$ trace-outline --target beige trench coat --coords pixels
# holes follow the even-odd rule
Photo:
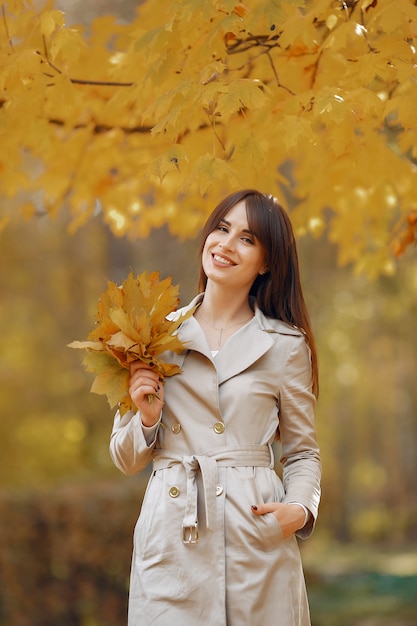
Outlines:
[[[311,534],[317,514],[320,495],[320,461],[313,419],[314,399],[310,389],[310,354],[302,333],[280,321],[267,318],[257,309],[254,318],[230,337],[218,354],[213,358],[202,330],[193,316],[182,324],[178,335],[188,348],[183,355],[166,353],[166,361],[178,363],[184,372],[165,381],[165,402],[161,425],[148,429],[142,427],[139,413],[116,414],[110,445],[111,456],[116,466],[127,475],[139,472],[152,460],[153,468],[135,530],[129,601],[129,626],[308,626],[310,622],[305,586],[296,536],[284,540],[279,524],[272,513],[256,517],[251,510],[251,504],[274,501],[302,503],[313,514],[310,523],[297,534],[305,539]],[[283,480],[275,473],[271,447],[279,425],[281,439]],[[190,305],[202,300],[200,295]]]

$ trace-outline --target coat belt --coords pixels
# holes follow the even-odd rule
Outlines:
[[[204,495],[204,504],[207,528],[211,530],[215,529],[217,471],[219,467],[269,467],[274,468],[274,457],[271,445],[258,446],[254,445],[244,445],[246,446],[220,448],[201,454],[187,456],[176,455],[165,450],[155,450],[153,458],[153,467],[155,471],[180,464],[185,468],[187,483],[187,490],[185,512],[183,523],[183,529],[197,529],[198,519],[197,509],[198,495],[196,476],[197,472],[201,472]],[[187,540],[186,543],[195,543],[196,541]]]

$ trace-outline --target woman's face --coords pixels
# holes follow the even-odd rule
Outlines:
[[[202,260],[203,268],[208,280],[227,286],[231,289],[243,289],[248,292],[259,273],[266,271],[265,253],[261,245],[249,228],[244,200],[235,205],[218,225],[208,236],[203,247]]]

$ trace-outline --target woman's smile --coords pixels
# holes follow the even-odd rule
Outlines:
[[[216,253],[213,253],[212,256],[214,263],[226,266],[232,266],[236,264],[231,260],[230,259]]]

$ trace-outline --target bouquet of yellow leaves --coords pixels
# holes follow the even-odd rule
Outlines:
[[[145,272],[135,278],[131,272],[121,286],[109,281],[107,291],[101,295],[99,299],[96,325],[89,335],[87,341],[74,341],[68,346],[77,349],[86,349],[87,353],[83,360],[86,370],[96,375],[90,391],[102,395],[106,395],[112,408],[118,405],[121,415],[131,409],[136,410],[128,391],[131,363],[138,360],[152,366],[162,378],[180,373],[179,365],[166,363],[158,357],[165,351],[169,350],[179,353],[185,349],[175,333],[184,320],[193,314],[193,309],[172,322],[166,316],[175,310],[179,304],[178,287],[172,285],[170,277],[160,282],[159,273],[155,272],[149,274]],[[153,397],[148,398],[151,403]]]

